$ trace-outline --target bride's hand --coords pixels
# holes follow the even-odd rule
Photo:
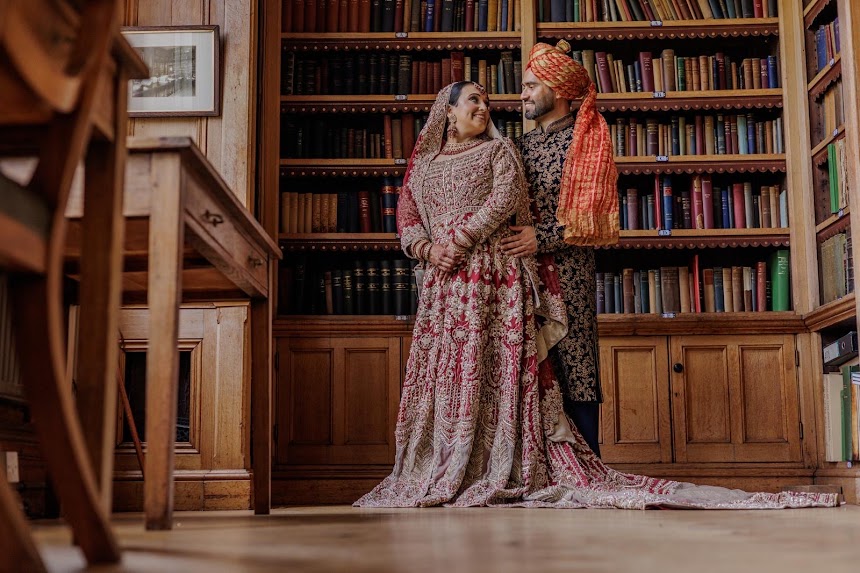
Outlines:
[[[431,264],[446,273],[452,273],[460,262],[462,262],[462,254],[458,259],[457,255],[452,249],[450,245],[445,246],[434,244],[430,250],[429,259]]]

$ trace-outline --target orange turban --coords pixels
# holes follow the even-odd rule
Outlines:
[[[584,67],[567,55],[570,45],[562,39],[555,47],[544,43],[536,43],[530,53],[527,69],[559,95],[569,100],[583,99],[576,117],[572,140],[565,157],[558,207],[556,215],[560,225],[564,226],[564,240],[571,245],[605,245],[617,243],[619,234],[617,176],[609,128],[596,107],[596,89]]]

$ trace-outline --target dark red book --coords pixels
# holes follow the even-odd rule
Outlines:
[[[732,184],[732,193],[734,222],[734,228],[741,229],[746,228],[745,206],[744,193],[744,185],[742,182]]]

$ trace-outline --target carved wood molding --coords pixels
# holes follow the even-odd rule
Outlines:
[[[785,312],[698,313],[687,313],[677,314],[675,318],[662,318],[656,315],[614,314],[598,314],[598,332],[600,336],[662,335],[751,334],[785,334],[806,332],[806,328],[802,316],[791,311]]]
[[[281,96],[281,113],[351,113],[394,113],[429,112],[435,100],[436,94],[382,95],[340,95],[292,96]],[[521,103],[518,94],[491,94],[490,106],[493,111],[521,112]]]
[[[414,324],[414,316],[396,317],[392,315],[280,315],[273,321],[273,332],[275,337],[284,336],[344,336],[345,333],[352,332],[360,333],[362,336],[366,334],[386,334],[396,336],[411,335]]]
[[[465,32],[431,33],[420,32],[398,33],[294,33],[282,34],[282,49],[306,52],[338,52],[361,51],[398,51],[469,50],[489,50],[518,49],[521,45],[521,32]]]
[[[638,22],[537,23],[538,36],[542,38],[558,38],[578,40],[622,40],[645,39],[721,38],[738,37],[777,36],[779,32],[778,18],[765,18],[749,19],[723,19],[663,21],[654,23],[646,21]]]
[[[667,156],[664,161],[658,161],[656,157],[615,157],[617,169],[620,174],[653,174],[657,173],[692,174],[697,173],[706,174],[721,173],[786,172],[786,163],[784,154],[751,154],[747,155],[735,154],[734,155],[680,156]]]
[[[856,320],[856,309],[855,294],[851,293],[843,297],[825,304],[803,316],[804,323],[810,331],[816,332],[843,322],[852,322]]]

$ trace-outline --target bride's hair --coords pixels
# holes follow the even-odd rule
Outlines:
[[[460,96],[463,88],[468,85],[472,85],[483,91],[483,86],[472,81],[464,80],[465,81],[460,81],[453,84],[450,91],[448,102],[449,105],[453,106],[457,105]]]

